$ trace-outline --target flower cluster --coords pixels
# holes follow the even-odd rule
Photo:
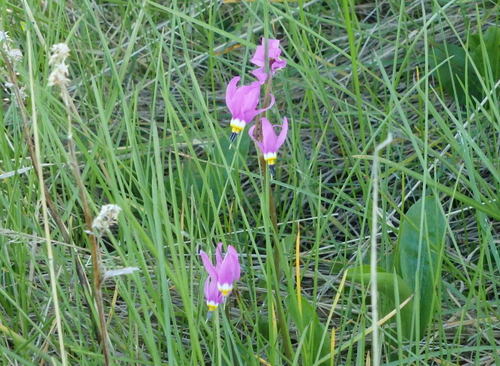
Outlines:
[[[215,311],[218,307],[231,292],[233,288],[234,282],[240,278],[240,270],[241,272],[237,250],[232,246],[230,244],[224,258],[222,258],[222,243],[218,243],[216,250],[216,266],[213,265],[208,255],[204,251],[200,251],[200,255],[204,266],[208,274],[208,278],[206,280],[204,290],[206,301],[209,311]]]
[[[270,85],[268,83],[275,73],[286,66],[286,60],[281,58],[280,40],[263,39],[262,44],[258,46],[250,62],[258,67],[250,72],[257,80],[247,85],[238,85],[242,77],[238,76],[231,79],[226,88],[226,103],[231,115],[230,127],[232,132],[230,138],[232,143],[236,138],[254,118],[272,107],[276,101],[271,93],[265,99],[266,106],[259,109],[261,88],[264,84],[267,90]],[[218,243],[215,255],[216,262],[214,266],[206,252],[200,250],[200,255],[204,266],[208,274],[204,287],[204,293],[209,312],[216,311],[232,291],[234,284],[240,277],[241,270],[237,250],[229,244],[226,254],[222,257],[222,243]],[[286,139],[288,128],[288,121],[285,117],[281,126],[272,125],[267,118],[263,117],[249,129],[248,133],[262,153],[270,172],[274,175],[274,168],[277,158],[277,152]],[[276,134],[274,127],[281,127],[280,133]]]
[[[103,206],[102,206],[100,211],[97,217],[93,220],[92,227],[94,234],[100,236],[110,229],[112,225],[116,223],[118,219],[118,216],[121,211],[121,207],[117,205],[113,204],[108,204]]]
[[[268,39],[262,39],[262,44],[256,48],[256,51],[250,62],[259,67],[251,72],[258,80],[263,85],[268,79],[270,75],[274,75],[278,70],[284,68],[287,64],[286,60],[280,58],[281,53],[280,44],[280,40]],[[266,70],[266,61],[267,59],[268,70]],[[267,54],[266,51],[266,40],[267,42]]]
[[[20,49],[16,48],[12,48],[12,41],[8,34],[4,31],[0,31],[0,46],[5,53],[10,63],[14,65],[22,59],[23,55]]]
[[[48,79],[48,86],[52,86],[56,85],[61,87],[67,84],[69,81],[68,77],[69,71],[68,67],[65,62],[67,57],[69,56],[70,50],[68,46],[64,43],[54,44],[51,49],[52,53],[49,60],[49,65],[53,66],[53,69]]]
[[[13,48],[11,39],[7,32],[0,30],[0,47],[2,55],[9,62],[11,66],[13,71],[15,72],[17,66],[21,61],[23,57],[22,51],[17,48]],[[7,74],[7,81],[3,83],[5,88],[13,91],[15,87],[15,83],[17,78]],[[23,101],[26,97],[25,86],[18,88],[19,95]],[[0,69],[1,72],[5,70]],[[16,73],[17,77],[19,75]]]
[[[233,78],[226,87],[226,103],[231,115],[230,127],[232,132],[230,137],[232,143],[241,131],[258,115],[271,108],[275,104],[275,99],[273,95],[269,94],[270,101],[266,107],[258,109],[260,97],[261,86],[267,83],[277,71],[286,66],[286,60],[280,58],[281,52],[279,40],[263,38],[261,45],[258,46],[250,62],[258,67],[250,72],[258,79],[248,85],[237,86],[240,80],[239,76]],[[254,140],[261,151],[267,164],[270,168],[271,174],[274,174],[274,168],[277,158],[277,152],[286,139],[288,128],[288,120],[284,118],[279,135],[275,133],[274,127],[280,127],[277,125],[272,125],[269,120],[263,117],[249,131],[250,137]],[[259,126],[256,130],[255,126]]]

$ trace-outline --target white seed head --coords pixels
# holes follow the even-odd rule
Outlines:
[[[59,64],[64,63],[66,59],[69,55],[70,50],[66,43],[60,43],[58,44],[54,44],[51,49],[52,53],[49,60],[49,64],[51,65],[55,65]]]
[[[121,208],[117,205],[111,204],[102,206],[100,213],[94,220],[92,224],[92,228],[95,234],[100,235],[109,230],[112,225],[117,222],[118,216],[121,210]]]
[[[27,97],[26,91],[26,87],[24,86],[19,89],[19,93],[22,100],[25,100]]]
[[[7,55],[12,63],[18,62],[22,60],[23,55],[20,49],[10,49],[7,53]]]
[[[10,41],[10,37],[9,37],[7,32],[3,31],[0,31],[0,42],[6,41]]]
[[[20,88],[19,89],[19,94],[22,100],[25,100],[27,97],[26,91],[26,87],[24,86]],[[14,92],[11,90],[13,89],[15,85],[13,83],[9,82],[5,82],[4,85],[5,88],[9,89],[12,97],[14,96]]]
[[[69,71],[67,65],[63,63],[56,65],[53,70],[49,76],[48,81],[48,86],[55,86],[53,85],[61,86],[66,85],[69,81],[68,76],[67,78]]]

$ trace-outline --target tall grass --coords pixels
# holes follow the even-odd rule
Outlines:
[[[75,152],[93,216],[103,204],[112,203],[123,208],[117,227],[101,247],[104,270],[133,266],[141,270],[105,281],[103,295],[112,364],[159,365],[267,365],[305,364],[366,365],[372,360],[370,287],[344,280],[347,268],[370,263],[370,232],[377,232],[377,264],[384,267],[395,250],[399,225],[412,203],[429,194],[439,197],[446,219],[447,240],[443,256],[441,291],[438,310],[420,342],[411,343],[392,330],[400,328],[399,310],[379,322],[380,364],[395,365],[415,364],[478,365],[498,364],[499,234],[499,144],[498,79],[481,77],[484,96],[479,102],[468,95],[464,104],[442,90],[431,60],[436,45],[444,41],[466,45],[470,36],[498,23],[498,3],[491,1],[353,1],[244,2],[229,4],[213,1],[22,2],[0,2],[0,25],[25,56],[15,70],[29,97],[24,102],[31,136],[37,138],[38,161],[32,161],[19,101],[4,87],[0,121],[0,363],[7,365],[63,364],[65,351],[70,365],[104,364],[93,297],[79,277],[78,262],[90,279],[92,268],[80,191],[71,169],[66,140],[68,113],[56,89],[47,87],[49,46],[66,41],[71,49],[69,90],[79,116],[71,112]],[[231,150],[227,143],[229,115],[224,102],[225,85],[234,76],[249,73],[248,61],[262,36],[281,39],[288,66],[273,79],[273,91],[279,103],[267,116],[276,121],[287,115],[291,130],[278,162],[276,179],[270,182],[262,176],[255,148],[244,135]],[[223,310],[209,320],[202,290],[205,275],[198,254],[200,249],[213,253],[217,241],[237,247],[244,274]],[[323,340],[330,352],[327,359],[310,347],[292,318],[290,300],[299,291],[325,325]],[[391,131],[395,141],[380,153],[378,228],[372,228],[372,190],[371,169],[374,149]],[[276,204],[277,231],[270,217],[268,183]],[[292,353],[287,355],[282,326],[289,336]],[[0,61],[2,83],[9,80],[4,61]],[[53,201],[55,212],[45,209],[44,194]]]

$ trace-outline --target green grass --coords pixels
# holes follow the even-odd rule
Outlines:
[[[482,100],[466,95],[465,103],[459,103],[457,95],[446,94],[438,82],[432,58],[437,44],[444,42],[466,45],[471,36],[499,23],[496,1],[322,1],[273,3],[262,1],[228,4],[217,1],[186,1],[40,2],[0,1],[0,26],[25,55],[17,68],[19,84],[27,89],[25,102],[31,135],[37,134],[44,181],[58,214],[70,234],[66,239],[53,215],[43,218],[42,189],[32,162],[23,128],[23,114],[9,88],[3,88],[0,116],[0,365],[62,364],[62,347],[70,365],[98,365],[104,362],[98,336],[96,311],[87,304],[93,301],[78,279],[76,263],[79,258],[90,280],[92,269],[81,196],[69,163],[67,139],[68,114],[56,87],[48,88],[50,45],[66,41],[71,49],[69,89],[78,113],[71,112],[77,157],[94,217],[103,204],[114,203],[123,208],[115,233],[100,244],[105,268],[140,267],[134,274],[108,279],[102,289],[113,365],[307,365],[313,364],[365,365],[371,352],[369,285],[342,280],[347,268],[369,263],[372,205],[371,171],[374,147],[391,132],[395,141],[380,154],[378,265],[387,268],[396,247],[399,224],[411,205],[429,193],[438,197],[447,220],[438,309],[420,342],[410,342],[393,330],[401,326],[399,314],[379,328],[382,365],[499,365],[500,231],[500,143],[499,84],[487,63],[475,66],[481,73]],[[281,39],[288,66],[274,77],[272,86],[277,102],[267,117],[276,122],[287,115],[291,131],[278,159],[277,176],[271,187],[276,206],[278,229],[274,231],[269,204],[268,181],[261,176],[256,149],[244,133],[236,148],[228,150],[229,114],[224,102],[225,85],[233,76],[245,74],[244,83],[251,81],[249,60],[262,35]],[[218,241],[235,246],[241,254],[242,277],[222,312],[208,321],[202,286],[206,276],[198,254],[200,248],[212,254]],[[296,237],[300,233],[301,294],[318,316],[328,357],[307,343],[304,327],[295,323],[290,302],[296,295]],[[54,259],[54,275],[51,279],[44,226],[46,222]],[[0,61],[0,81],[9,81],[4,61]],[[56,315],[60,316],[63,346],[59,339]],[[332,350],[329,342],[333,330],[336,338]]]

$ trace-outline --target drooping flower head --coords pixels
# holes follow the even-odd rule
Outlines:
[[[241,268],[239,263],[238,254],[233,246],[229,245],[226,254],[223,260],[221,254],[222,244],[223,243],[219,243],[217,248],[216,255],[216,259],[219,264],[217,269],[218,275],[217,285],[219,290],[223,296],[228,296],[233,288],[233,283],[237,281],[240,277]]]
[[[217,284],[217,280],[209,276],[206,280],[204,288],[204,293],[206,301],[207,306],[209,311],[213,311],[217,310],[218,306],[223,302],[223,297],[218,289]]]
[[[285,67],[287,63],[286,60],[280,58],[281,52],[279,40],[262,38],[261,45],[257,46],[255,54],[250,61],[254,64],[259,67],[251,72],[258,79],[261,84],[265,83],[269,75],[268,74],[274,75],[276,71]],[[268,66],[268,70],[266,70],[266,65]],[[267,53],[265,52],[267,47]]]
[[[268,165],[271,169],[271,173],[274,174],[274,166],[276,162],[277,158],[277,153],[278,149],[282,146],[287,136],[288,130],[288,121],[286,117],[285,117],[281,126],[277,125],[272,126],[267,118],[261,118],[262,128],[262,141],[258,141],[253,135],[255,127],[256,126],[252,126],[249,131],[250,136],[258,146],[264,156],[264,159]],[[276,127],[281,127],[281,132],[277,135],[274,129]]]
[[[230,124],[232,131],[230,138],[232,142],[240,132],[244,129],[246,124],[251,122],[255,116],[272,107],[274,103],[274,96],[271,95],[271,102],[266,108],[257,109],[260,95],[260,86],[259,82],[254,82],[249,85],[245,85],[237,87],[240,77],[234,77],[228,84],[226,90],[226,103],[230,111],[232,116]]]
[[[234,247],[230,245],[229,246],[224,258],[222,258],[222,243],[218,243],[216,251],[216,265],[214,266],[206,253],[200,250],[200,254],[205,268],[208,273],[210,278],[215,281],[217,289],[224,298],[229,295],[233,288],[233,283],[240,278],[241,270],[238,257],[238,253]],[[208,304],[208,297],[207,302]]]

